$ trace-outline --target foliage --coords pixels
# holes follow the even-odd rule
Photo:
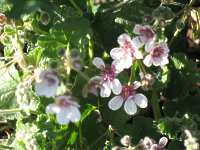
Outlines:
[[[200,142],[200,115],[199,111],[200,97],[199,49],[200,13],[198,8],[200,4],[195,0],[125,0],[121,1],[103,0],[67,0],[0,0],[0,104],[0,149],[33,150],[72,150],[100,149],[109,150],[116,146],[128,148],[120,140],[125,135],[132,136],[129,149],[141,149],[141,139],[147,136],[157,141],[164,136],[169,140],[166,149],[173,150],[199,150],[194,148]],[[132,29],[138,24],[150,25],[157,35],[157,41],[167,43],[170,50],[169,55],[169,64],[161,67],[147,67],[140,61],[136,61],[132,66],[117,77],[121,83],[130,85],[134,81],[141,81],[142,87],[138,91],[148,96],[148,107],[144,109],[139,109],[135,115],[127,115],[122,108],[116,111],[110,110],[108,106],[109,98],[102,98],[99,94],[95,96],[87,91],[91,78],[100,72],[92,64],[95,57],[101,57],[106,64],[111,62],[110,50],[117,46],[117,37],[124,32],[131,36],[136,36]],[[51,75],[56,76],[58,81],[57,96],[68,95],[73,101],[73,105],[77,107],[81,114],[80,120],[73,123],[63,124],[58,124],[58,114],[54,115],[47,113],[49,104],[57,104],[56,97],[37,94],[37,70],[52,70]],[[153,79],[146,86],[146,78],[142,77],[141,72],[152,75]],[[186,143],[193,138],[193,148]],[[144,47],[139,50],[146,54]]]

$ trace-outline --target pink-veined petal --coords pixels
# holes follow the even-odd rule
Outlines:
[[[35,90],[37,95],[40,96],[52,97],[55,96],[57,90],[58,84],[50,85],[47,83],[43,81],[41,82],[36,82],[35,86]]]
[[[151,50],[152,52],[154,45],[155,47],[154,41],[150,41],[152,42],[149,42],[145,44],[145,51],[149,53]]]
[[[127,57],[123,57],[121,64],[122,63],[121,65],[125,67],[124,68],[128,69],[132,66],[133,60],[134,59],[130,56],[125,56]]]
[[[46,108],[46,113],[50,113],[51,114],[60,112],[60,107],[58,105],[54,104],[49,104]]]
[[[122,46],[124,45],[125,41],[131,41],[131,39],[129,35],[125,33],[124,33],[120,35],[119,34],[118,41],[119,45]]]
[[[70,106],[66,109],[69,109],[69,112],[66,117],[72,122],[78,122],[79,121],[81,116],[80,112],[78,108],[74,106]]]
[[[122,56],[123,58],[124,52],[122,48],[114,48],[110,51],[110,55],[112,59],[120,59]]]
[[[140,39],[139,37],[136,37],[132,39],[132,40],[134,44],[138,49],[144,45],[144,44]]]
[[[123,71],[124,69],[123,62],[122,64],[122,59],[116,59],[118,60],[114,60],[112,63],[113,66],[115,66],[115,73],[117,74]]]
[[[113,92],[113,93],[117,95],[121,93],[122,89],[122,86],[119,80],[118,79],[114,79],[111,83],[111,88]]]
[[[153,61],[151,55],[147,55],[144,59],[143,62],[145,66],[150,67],[152,65]]]
[[[92,62],[98,69],[102,69],[105,68],[105,64],[103,60],[104,59],[98,58],[100,57],[95,57]]]
[[[154,66],[160,66],[161,64],[161,62],[162,58],[158,57],[153,57],[153,61],[152,61]]]
[[[114,97],[108,102],[108,106],[110,109],[115,111],[116,110],[117,110],[122,106],[123,102],[123,98],[120,96],[116,96]]]
[[[62,109],[61,110],[58,114],[57,112],[56,116],[57,122],[62,125],[70,123],[69,122],[69,118],[68,120],[67,116],[69,112],[68,109],[64,108]]]
[[[141,108],[146,108],[148,104],[148,102],[147,97],[142,94],[138,93],[140,94],[135,94],[133,98],[135,103]]]
[[[129,97],[128,98],[125,102],[124,105],[124,109],[127,114],[132,115],[136,113],[137,112],[137,108],[135,102],[133,101],[133,97],[131,96]]]
[[[106,84],[103,84],[100,90],[100,96],[103,97],[109,97],[111,95],[111,91],[110,87]]]
[[[162,65],[160,66],[163,66],[169,63],[169,61],[167,57],[163,57],[161,60],[160,64]]]

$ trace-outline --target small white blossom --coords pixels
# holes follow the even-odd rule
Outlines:
[[[128,135],[123,136],[120,140],[120,142],[122,145],[127,147],[131,145],[131,142],[132,138]]]
[[[100,76],[96,76],[91,79],[91,80],[95,80],[94,79],[99,81],[100,92],[100,96],[103,97],[109,97],[111,95],[111,91],[115,94],[119,94],[121,92],[122,88],[120,81],[116,78],[117,74],[115,67],[115,65],[110,65],[112,66],[105,65],[104,61],[100,58],[99,57],[95,57],[93,60],[93,64],[102,71]]]
[[[50,70],[45,70],[43,71],[38,72],[40,73],[36,73],[37,78],[36,76],[35,90],[37,95],[40,96],[52,97],[55,96],[59,83],[59,80],[55,72],[54,72]]]
[[[123,71],[123,69],[127,69],[130,68],[133,62],[133,60],[138,59],[142,59],[143,57],[142,53],[138,50],[138,45],[141,45],[137,43],[139,41],[133,41],[129,35],[124,33],[125,34],[121,34],[118,38],[118,45],[119,43],[120,47],[113,48],[110,52],[112,59],[114,59],[113,63],[116,67],[116,70],[119,72]]]
[[[169,49],[166,43],[150,43],[145,46],[145,51],[148,53],[144,59],[143,62],[147,67],[149,67],[153,65],[156,66],[163,66],[169,63],[168,57]]]
[[[46,111],[47,113],[56,114],[56,118],[58,123],[61,124],[68,124],[70,122],[78,122],[80,119],[81,115],[79,109],[80,105],[76,102],[72,100],[74,99],[70,96],[60,96],[56,98],[56,102],[52,104],[50,104],[46,107]]]
[[[145,139],[140,140],[140,144],[143,149],[146,150],[164,150],[168,142],[168,139],[165,137],[161,137],[158,144],[156,144],[156,141],[148,137],[143,138]]]
[[[122,105],[124,102],[124,109],[128,115],[134,115],[137,111],[137,106],[141,108],[146,108],[148,104],[148,100],[147,100],[146,96],[140,93],[136,93],[136,89],[139,88],[140,85],[139,82],[135,82],[134,85],[127,85],[123,86],[121,94],[112,98],[109,102],[108,105],[111,110],[118,110]]]
[[[138,35],[135,39],[134,37],[134,41],[138,41],[140,42],[139,46],[140,44],[140,47],[144,45],[145,44],[155,41],[156,37],[156,35],[152,28],[149,26],[147,25],[143,26],[138,24],[136,25],[135,26],[133,32]]]

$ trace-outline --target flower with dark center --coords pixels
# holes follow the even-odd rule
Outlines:
[[[70,95],[66,96],[66,95],[62,96],[57,97],[55,103],[51,104],[49,104],[46,108],[46,112],[52,114],[56,114],[56,118],[59,124],[68,124],[70,122],[74,122],[72,123],[79,121],[81,116],[79,109],[79,107],[80,107],[78,103],[74,101],[72,96]]]
[[[136,39],[140,41],[141,41],[141,45],[142,45],[155,41],[156,37],[156,35],[152,28],[150,26],[146,25],[144,26],[137,24],[134,29],[133,32],[139,36],[135,38],[136,41]]]
[[[120,47],[113,48],[110,52],[112,59],[114,59],[113,64],[115,65],[117,73],[118,72],[120,72],[131,67],[132,64],[135,59],[142,59],[143,57],[142,53],[138,50],[138,42],[140,41],[135,41],[131,39],[131,37],[127,34],[123,33],[125,34],[121,34],[118,38],[118,42],[120,46]]]
[[[163,66],[169,63],[168,57],[169,49],[166,43],[150,43],[152,44],[147,44],[145,47],[145,51],[148,53],[146,57],[144,58],[143,63],[148,67],[149,67],[153,64],[155,66]]]
[[[40,71],[36,73],[36,77],[35,90],[37,95],[40,96],[52,97],[55,96],[59,82],[59,80],[55,72],[51,70],[46,70],[44,71]]]
[[[117,74],[115,67],[116,66],[112,64],[111,66],[105,65],[104,61],[100,58],[99,57],[95,57],[93,60],[93,64],[99,69],[101,70],[101,72],[100,76],[96,76],[92,78],[89,82],[91,82],[92,79],[98,79],[99,83],[98,82],[98,86],[100,89],[100,96],[103,97],[109,97],[111,93],[111,91],[115,94],[119,94],[121,92],[122,88],[120,81],[116,78]]]
[[[123,86],[122,91],[120,95],[114,97],[109,101],[108,106],[111,110],[118,110],[122,105],[124,102],[124,110],[125,110],[127,114],[132,115],[136,113],[137,112],[137,108],[136,105],[141,108],[146,108],[148,104],[148,102],[146,96],[140,93],[138,93],[137,94],[136,89],[140,87],[140,82],[136,81],[135,81],[133,85],[125,85]]]

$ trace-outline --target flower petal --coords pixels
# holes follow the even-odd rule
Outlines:
[[[124,54],[124,52],[122,48],[113,48],[110,52],[110,57],[111,55],[112,59],[120,59]]]
[[[161,64],[161,62],[162,58],[158,57],[153,57],[153,61],[152,61],[154,66],[160,66]]]
[[[152,41],[145,44],[145,51],[149,53],[151,51],[152,51],[155,46],[154,41]]]
[[[142,52],[141,52],[138,50],[137,49],[134,53],[134,57],[137,59],[143,59],[143,57]]]
[[[140,34],[140,30],[144,27],[142,25],[136,24],[133,30],[134,33],[136,34]]]
[[[131,41],[131,39],[129,35],[125,33],[121,34],[118,38],[118,42],[120,46],[123,46],[126,40],[127,41]]]
[[[60,109],[62,110],[58,113],[56,115],[57,122],[62,125],[70,123],[69,122],[69,118],[68,120],[67,116],[69,112],[66,108],[62,108],[64,109]]]
[[[144,65],[147,65],[145,66],[150,67],[152,65],[153,61],[151,55],[147,55],[144,59],[143,61]]]
[[[78,122],[80,120],[81,116],[80,112],[78,108],[74,106],[69,106],[68,109],[69,109],[69,113],[67,114],[67,118],[72,122]]]
[[[58,113],[61,111],[59,106],[55,104],[49,104],[46,108],[46,113],[51,113],[49,114]]]
[[[127,114],[132,115],[136,113],[137,112],[137,108],[135,102],[134,103],[133,98],[131,95],[125,102],[124,106],[124,110],[125,110]]]
[[[105,63],[104,62],[101,58],[97,57],[95,57],[92,62],[98,69],[102,69],[105,68]]]
[[[139,37],[136,37],[132,39],[132,40],[134,44],[138,49],[144,45],[144,44],[140,39]]]
[[[117,73],[117,74],[123,71],[124,69],[123,60],[121,59],[116,59],[118,60],[114,60],[112,63],[113,67],[114,65],[116,70],[115,69],[115,73]]]
[[[161,60],[160,64],[162,65],[160,66],[163,66],[169,63],[169,61],[167,57],[163,57]]]
[[[57,90],[58,84],[50,85],[48,83],[41,81],[43,82],[36,82],[35,86],[35,90],[37,95],[40,96],[52,97],[55,96]]]
[[[109,97],[111,95],[111,91],[110,87],[105,84],[103,84],[100,90],[100,96],[103,97]]]
[[[162,137],[159,141],[158,147],[159,146],[161,148],[163,148],[167,145],[168,141],[169,140],[165,137]]]
[[[138,93],[140,94],[135,94],[133,98],[135,103],[141,108],[146,108],[148,104],[148,101],[146,96],[142,94]]]
[[[119,80],[118,79],[114,79],[111,83],[111,88],[113,92],[113,93],[117,95],[121,93],[122,89],[122,86]]]
[[[131,67],[133,62],[133,58],[130,56],[126,56],[128,57],[124,57],[122,60],[122,66],[123,64],[125,69],[126,68],[127,69]]]
[[[141,82],[137,81],[134,81],[133,83],[133,87],[134,89],[138,89],[141,85]]]
[[[110,109],[115,111],[116,110],[117,110],[122,106],[123,102],[123,98],[120,96],[116,96],[114,97],[108,102],[108,106]]]

